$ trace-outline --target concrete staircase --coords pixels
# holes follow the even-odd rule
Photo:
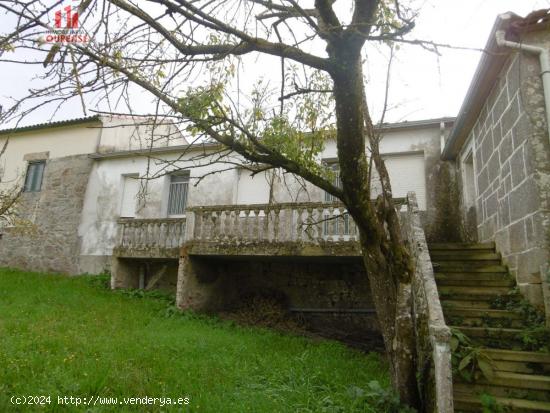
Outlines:
[[[464,381],[457,373],[453,378],[455,412],[482,412],[480,395],[485,393],[493,396],[497,403],[505,407],[504,411],[519,412],[550,412],[550,354],[522,351],[518,335],[525,323],[521,315],[512,311],[493,309],[491,304],[500,296],[509,294],[515,284],[506,267],[502,265],[500,254],[496,253],[494,243],[476,244],[429,244],[430,254],[447,324],[452,328],[456,328],[469,337],[476,346],[482,347],[484,352],[492,361],[495,376],[489,381],[485,377],[473,382]]]

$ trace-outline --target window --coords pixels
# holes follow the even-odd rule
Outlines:
[[[33,162],[29,163],[25,180],[24,189],[25,192],[39,192],[41,189],[45,165],[45,161],[41,161],[37,162]]]
[[[329,235],[330,227],[331,223],[333,226],[333,235],[339,234],[340,227],[338,226],[342,225],[344,226],[343,231],[343,235],[350,235],[349,220],[349,215],[346,211],[343,215],[342,219],[340,218],[334,219],[336,218],[329,219],[329,215],[325,213],[324,218],[325,220],[323,225],[323,229],[324,235]],[[334,171],[333,184],[341,189],[342,185],[340,174],[339,167],[337,163],[331,163],[326,165]],[[325,202],[335,202],[339,201],[336,197],[332,195],[325,191]]]
[[[123,186],[121,208],[120,216],[124,218],[131,218],[135,217],[136,209],[137,197],[139,190],[139,185],[140,183],[138,175],[134,174],[130,175],[123,175]]]
[[[179,175],[171,175],[170,178],[169,197],[168,204],[168,216],[183,215],[185,212],[187,201],[188,190],[189,180],[189,174],[183,174]]]
[[[341,181],[339,167],[337,163],[331,163],[327,165],[327,166],[334,171],[333,185],[334,185],[340,188],[342,187],[342,183]],[[327,192],[325,192],[325,202],[334,202],[338,201],[338,199],[332,195]]]

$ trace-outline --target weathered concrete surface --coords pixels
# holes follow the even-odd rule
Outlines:
[[[356,258],[343,261],[309,257],[300,260],[296,258],[277,259],[272,257],[236,257],[232,259],[217,257],[193,256],[184,248],[180,260],[178,277],[177,304],[179,308],[206,311],[220,311],[238,308],[242,300],[252,296],[277,297],[288,310],[300,316],[307,326],[313,330],[331,336],[364,342],[371,346],[380,345],[381,339],[372,301],[367,277],[360,259]]]
[[[285,256],[308,257],[361,256],[360,244],[356,241],[342,242],[319,242],[313,243],[288,241],[290,242],[272,242],[260,241],[256,242],[250,241],[246,242],[201,242],[191,241],[187,245],[190,254],[199,255],[224,256],[247,256],[252,257],[259,256],[270,257]]]
[[[182,309],[187,309],[207,311],[214,311],[223,309],[226,301],[231,296],[225,287],[224,281],[216,269],[210,266],[198,259],[188,255],[186,249],[182,247],[182,253],[179,261],[178,274],[176,297],[176,305]]]
[[[157,259],[158,260],[151,259],[145,260],[122,258],[113,256],[111,260],[111,289],[117,289],[121,288],[128,289],[143,289],[147,287],[153,279],[156,281],[153,288],[164,290],[172,293],[176,291],[178,265],[178,261],[174,259],[169,260]]]
[[[513,53],[501,72],[468,138],[473,146],[475,176],[477,189],[476,209],[478,239],[482,242],[494,240],[506,263],[515,275],[520,290],[535,306],[543,307],[543,292],[542,283],[548,282],[543,267],[548,264],[550,247],[549,241],[550,227],[550,145],[545,119],[544,97],[540,77],[540,69],[537,56]],[[544,33],[528,35],[521,41],[548,45],[548,35]],[[545,305],[550,308],[548,301]]]
[[[47,160],[44,172],[42,187],[40,192],[26,192],[22,194],[19,212],[22,217],[30,221],[33,225],[32,231],[21,232],[10,229],[4,229],[0,242],[0,266],[12,266],[18,268],[36,271],[58,272],[72,274],[79,274],[79,263],[80,241],[77,231],[80,220],[83,202],[89,176],[92,166],[92,160],[85,155],[72,156]]]
[[[421,222],[415,194],[409,192],[407,213],[401,216],[402,231],[409,247],[415,269],[412,281],[412,311],[415,322],[417,373],[417,377],[425,411],[443,413],[453,413],[453,387],[450,344],[451,332],[445,321],[439,296],[425,234]]]

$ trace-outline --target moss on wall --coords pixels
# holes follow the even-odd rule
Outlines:
[[[461,230],[461,222],[459,208],[459,200],[455,168],[452,162],[439,161],[433,168],[433,181],[434,206],[427,233],[428,242],[455,242],[462,241]]]

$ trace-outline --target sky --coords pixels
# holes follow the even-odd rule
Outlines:
[[[450,49],[442,49],[441,57],[414,46],[405,46],[397,52],[392,66],[389,96],[389,109],[384,117],[386,122],[407,121],[457,115],[480,58],[481,52]],[[509,11],[524,16],[533,10],[550,7],[550,0],[420,0],[421,7],[415,28],[409,37],[458,46],[482,49],[486,43],[489,33],[498,14]],[[24,66],[0,62],[0,104],[8,106],[7,98],[21,96],[41,83],[35,78],[41,74],[43,69],[41,65]],[[385,78],[387,57],[384,51],[370,51],[365,65],[368,101],[375,119],[380,118],[385,84],[379,80]],[[53,109],[41,110],[26,117],[19,126],[55,120],[61,120],[84,116],[80,105],[71,104],[64,107],[52,117]],[[244,78],[253,79],[265,73],[265,63],[258,59],[249,61],[244,69]],[[2,21],[6,16],[0,16],[0,27],[5,26]],[[5,123],[0,128],[14,126]]]

